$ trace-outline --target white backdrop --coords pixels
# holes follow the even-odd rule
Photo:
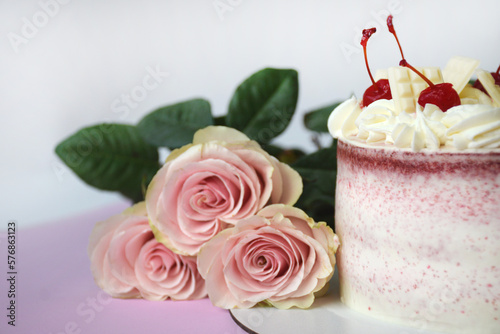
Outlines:
[[[8,0],[0,0],[0,154],[0,227],[5,230],[8,220],[15,219],[21,227],[35,225],[119,201],[120,196],[88,187],[63,165],[54,153],[55,144],[82,127],[106,121],[134,123],[157,107],[196,97],[208,99],[216,116],[225,113],[233,91],[242,80],[263,67],[294,68],[299,72],[300,91],[297,112],[291,126],[278,140],[282,145],[310,150],[314,147],[302,125],[302,113],[354,94],[361,95],[370,84],[359,44],[361,29],[375,26],[381,30],[369,41],[369,61],[373,69],[398,65],[399,51],[384,22],[389,12],[394,13],[394,23],[408,61],[416,66],[444,66],[451,56],[462,55],[480,59],[482,68],[494,71],[500,63],[500,26],[498,1],[444,1],[390,0],[378,1],[218,0],[176,1]],[[146,96],[136,95],[149,72],[157,72],[157,84],[148,88]]]

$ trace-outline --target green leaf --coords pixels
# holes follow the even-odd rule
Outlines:
[[[336,171],[337,166],[336,153],[336,141],[334,141],[330,147],[321,149],[317,151],[307,155],[296,161],[292,166],[293,168],[302,170],[307,171]]]
[[[327,128],[328,119],[331,113],[341,102],[338,102],[331,105],[327,106],[308,112],[304,116],[304,123],[306,128],[313,131],[321,133],[328,133],[328,126]]]
[[[295,205],[303,210],[317,221],[326,221],[333,229],[334,225],[334,208],[335,196],[336,174],[336,141],[331,147],[322,149],[301,158],[291,165],[302,177],[304,186],[303,193]]]
[[[223,126],[227,125],[226,124],[226,116],[218,116],[220,117],[215,117],[214,120],[214,125]]]
[[[198,130],[214,124],[214,120],[211,113],[211,108],[208,101],[201,99],[194,99],[157,109],[145,116],[137,125],[140,133],[147,142],[158,147],[166,147],[172,150],[191,143],[195,132]]]
[[[266,152],[275,157],[280,161],[287,164],[292,164],[300,158],[306,154],[302,150],[293,148],[291,149],[285,149],[281,147],[275,145],[267,144],[261,144],[262,147]]]
[[[146,143],[134,126],[118,124],[101,124],[82,129],[61,142],[55,149],[57,155],[86,183],[99,189],[106,190],[118,191],[127,197],[135,201],[143,199],[142,186],[148,184],[160,166],[158,160],[158,152],[156,146]]]
[[[295,111],[298,97],[298,75],[296,71],[291,69],[279,69],[267,68],[253,74],[238,86],[230,102],[228,113],[226,119],[227,125],[243,132],[249,137],[260,143],[267,143],[273,138],[282,133],[288,125]]]

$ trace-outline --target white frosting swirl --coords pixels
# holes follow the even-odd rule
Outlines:
[[[500,148],[500,108],[492,108],[487,105],[464,105],[452,108],[448,110],[442,120],[443,124],[447,127],[446,135],[448,139],[456,149],[477,148]]]
[[[500,148],[500,108],[495,108],[486,104],[472,104],[456,106],[444,112],[434,105],[428,103],[423,110],[418,104],[416,113],[396,113],[393,100],[377,100],[364,109],[360,108],[360,104],[355,97],[351,97],[336,108],[329,117],[328,126],[331,135],[336,138],[353,139],[370,144],[378,144],[382,143],[401,148],[409,148],[413,151],[418,151],[425,148],[436,150],[443,146],[460,150],[469,149],[483,149]]]

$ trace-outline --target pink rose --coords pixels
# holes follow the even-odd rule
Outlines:
[[[316,223],[301,210],[290,206],[277,204],[269,206],[263,209],[255,216],[241,220],[233,227],[223,231],[203,246],[198,256],[198,267],[201,274],[206,280],[208,295],[214,305],[223,308],[248,308],[264,301],[278,308],[287,309],[291,307],[308,308],[314,301],[315,293],[325,288],[334,271],[335,252],[339,244],[338,238],[324,222]]]
[[[235,129],[219,126],[210,126],[195,133],[193,143],[173,151],[169,156],[165,164],[154,177],[148,188],[146,195],[146,203],[150,219],[150,223],[157,239],[175,252],[186,255],[196,255],[202,245],[222,230],[233,225],[239,220],[253,215],[265,206],[272,203],[295,204],[302,191],[302,182],[299,174],[287,165],[282,163],[267,153],[254,141]]]
[[[152,300],[164,300],[168,298],[179,300],[198,299],[206,297],[205,283],[198,272],[195,257],[189,257],[176,254],[157,241],[155,239],[149,225],[144,201],[104,221],[97,223],[91,233],[88,248],[88,252],[91,263],[91,271],[98,286],[113,297],[124,298],[142,298]]]

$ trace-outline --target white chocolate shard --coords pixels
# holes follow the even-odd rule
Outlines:
[[[492,75],[488,72],[483,70],[477,70],[477,77],[480,82],[483,86],[486,91],[490,96],[493,100],[496,106],[500,106],[500,86],[495,85],[495,80]]]
[[[471,78],[475,71],[478,67],[481,61],[471,58],[459,56],[455,56],[450,59],[445,67],[443,71],[443,75],[444,81],[452,84],[454,89],[460,94]]]
[[[473,87],[469,84],[467,84],[462,90],[459,95],[459,96],[461,100],[461,104],[487,104],[491,105],[492,103],[491,98],[486,94],[482,91]]]
[[[428,87],[427,83],[417,74],[408,68],[406,67],[392,67],[388,69],[388,76],[392,97],[394,101],[395,110],[398,114],[404,111],[411,113],[416,111],[416,105],[421,91]],[[424,68],[416,68],[434,84],[443,83],[443,77],[441,71],[438,67],[428,67]]]
[[[378,69],[375,74],[374,79],[376,82],[381,79],[388,79],[388,73],[387,69]]]
[[[433,83],[436,84],[443,83],[444,81],[442,73],[439,67],[427,67],[423,68],[417,68],[418,72],[419,71]],[[410,70],[410,74],[412,81],[412,86],[414,90],[417,101],[422,90],[428,87],[428,85],[419,75],[414,72]]]
[[[388,70],[388,76],[391,92],[395,107],[395,110],[397,114],[401,113],[403,110],[407,110],[409,112],[415,110],[415,101],[414,96],[411,85],[410,76],[407,68],[403,67],[390,67]]]

